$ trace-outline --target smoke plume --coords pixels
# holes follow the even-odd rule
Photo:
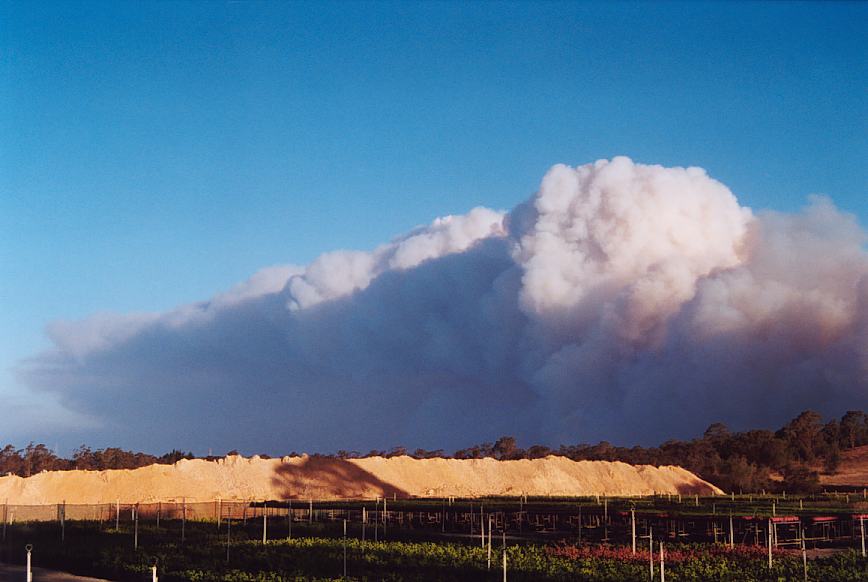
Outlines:
[[[853,217],[839,212],[827,198],[813,198],[800,213],[752,212],[701,168],[664,168],[617,158],[578,167],[555,166],[546,174],[536,195],[507,214],[478,207],[465,215],[440,218],[370,252],[338,251],[324,254],[307,266],[272,266],[211,300],[156,314],[97,315],[83,321],[54,323],[48,330],[54,349],[23,362],[18,371],[28,387],[56,394],[68,409],[97,423],[99,438],[137,445],[285,451],[383,448],[398,444],[436,448],[457,447],[507,434],[552,445],[606,439],[625,444],[696,435],[714,420],[737,428],[778,425],[806,407],[831,415],[868,404],[868,258],[865,233]]]

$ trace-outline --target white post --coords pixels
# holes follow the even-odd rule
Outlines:
[[[158,582],[157,571],[157,566],[155,565],[151,567],[152,573],[152,582]]]
[[[653,582],[654,578],[654,559],[653,536],[653,529],[649,526],[649,562],[650,580]]]
[[[31,554],[33,547],[30,543],[25,546],[26,552],[26,582],[33,582],[33,578],[31,568]]]
[[[137,549],[138,545],[138,514],[137,507],[134,507],[133,511],[134,513],[134,549]]]
[[[490,571],[491,565],[492,541],[491,531],[492,525],[491,514],[489,515],[488,526],[488,541],[487,558],[488,568]]]
[[[804,582],[808,582],[808,577],[807,562],[805,542],[803,538],[801,541],[801,545],[803,562]]]
[[[267,543],[267,506],[264,502],[263,507],[263,522],[262,539],[262,543],[265,544]]]
[[[309,523],[312,523],[313,519],[313,502],[311,497],[309,500]]]
[[[860,517],[861,544],[861,555],[864,559],[866,556],[865,530],[864,525],[864,517]]]
[[[665,582],[665,572],[664,551],[664,546],[662,540],[660,543],[660,581]]]
[[[484,548],[485,546],[485,529],[484,516],[483,511],[481,506],[480,509],[480,527],[481,547]]]
[[[345,580],[347,577],[347,528],[347,521],[345,518],[343,521],[343,576]]]
[[[183,544],[185,541],[185,535],[186,513],[186,499],[184,496],[182,499],[182,521],[181,540]]]
[[[288,534],[287,539],[290,540],[292,539],[292,517],[293,519],[292,510],[292,500],[289,498],[287,514],[288,528]]]
[[[769,518],[768,525],[768,566],[770,570],[772,567],[772,549],[773,541],[772,526],[772,522]]]
[[[120,509],[119,504],[119,500],[120,499],[116,500],[116,532],[120,531],[119,530],[119,517]]]
[[[504,546],[503,551],[503,582],[507,582],[507,562],[506,549]]]
[[[635,509],[631,507],[631,523],[632,545],[632,554],[635,555],[636,553],[636,530]]]

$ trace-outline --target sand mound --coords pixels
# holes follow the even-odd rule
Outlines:
[[[183,497],[190,501],[308,498],[320,499],[427,496],[540,495],[560,495],[569,496],[603,494],[612,496],[643,495],[656,493],[707,494],[722,492],[681,467],[634,466],[619,462],[573,461],[559,457],[517,461],[437,459],[418,460],[408,457],[351,459],[347,460],[307,456],[277,459],[229,457],[215,462],[202,460],[183,460],[173,465],[155,465],[133,470],[44,472],[26,479],[15,476],[0,477],[0,500],[13,504],[51,504],[65,501],[72,504],[112,503],[116,500],[129,503],[179,500]]]

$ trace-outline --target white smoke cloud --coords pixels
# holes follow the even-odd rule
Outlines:
[[[71,410],[103,421],[101,436],[155,447],[200,446],[275,450],[385,447],[397,444],[449,448],[506,434],[553,444],[605,438],[621,442],[691,436],[718,419],[739,427],[776,424],[809,406],[833,415],[868,402],[868,260],[863,229],[825,199],[813,199],[801,214],[752,213],[723,185],[698,168],[663,168],[617,158],[574,168],[557,165],[547,173],[536,196],[507,215],[483,208],[436,220],[370,252],[340,251],[324,254],[308,266],[271,267],[214,299],[161,314],[105,315],[51,326],[54,349],[22,363],[21,374],[28,386],[58,395]]]

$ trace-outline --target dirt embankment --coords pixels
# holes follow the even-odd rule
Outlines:
[[[834,475],[820,474],[820,481],[822,485],[851,486],[857,488],[861,488],[868,487],[868,446],[862,446],[842,452],[840,465]]]
[[[217,461],[183,460],[173,465],[155,465],[133,470],[45,472],[26,479],[15,476],[0,477],[0,501],[15,504],[91,503],[175,501],[185,497],[188,501],[307,498],[322,499],[344,498],[405,497],[511,495],[644,495],[658,493],[703,494],[722,493],[719,489],[680,467],[634,466],[619,462],[573,461],[559,457],[516,461],[437,459],[417,460],[409,457],[352,459],[348,460],[307,456],[276,459],[247,458],[231,456]]]

